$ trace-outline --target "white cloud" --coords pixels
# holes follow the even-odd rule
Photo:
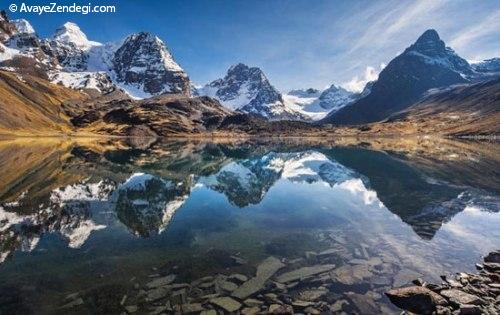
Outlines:
[[[367,66],[363,75],[354,77],[349,81],[340,85],[348,91],[357,92],[361,92],[364,88],[367,83],[371,81],[377,80],[379,74],[383,69],[386,65],[382,63],[378,69],[371,66]]]

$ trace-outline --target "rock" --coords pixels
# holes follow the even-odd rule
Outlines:
[[[159,287],[168,285],[174,281],[176,277],[175,275],[169,275],[164,277],[158,278],[147,283],[146,286],[149,289],[151,289]]]
[[[238,265],[245,265],[249,263],[244,259],[240,257],[236,256],[230,256],[231,259],[233,259],[234,263]]]
[[[77,298],[77,296],[78,298],[80,294],[79,292],[75,292],[75,293],[68,294],[65,298],[65,300],[73,300]]]
[[[268,312],[271,314],[293,314],[293,308],[289,305],[272,304],[269,308]]]
[[[309,260],[313,259],[317,259],[316,258],[318,254],[316,252],[312,251],[306,251],[305,254],[305,258]]]
[[[445,297],[452,302],[459,305],[466,304],[471,304],[475,305],[483,303],[482,302],[480,298],[474,295],[470,294],[467,293],[457,289],[451,289],[447,290],[443,290],[439,293]]]
[[[201,278],[191,282],[191,285],[194,286],[198,286],[203,283],[207,282],[211,282],[215,279],[214,278],[213,276],[208,276]]]
[[[316,265],[312,266],[304,267],[288,272],[282,274],[276,278],[276,281],[282,283],[292,282],[298,280],[314,275],[319,274],[331,270],[335,268],[335,265],[331,264],[325,265]]]
[[[238,286],[232,282],[228,281],[220,281],[222,282],[218,282],[218,287],[223,290],[227,292],[232,292],[238,288]]]
[[[493,251],[495,252],[491,252],[486,256],[484,258],[484,262],[489,263],[500,263],[500,251]]]
[[[306,301],[315,301],[319,299],[323,296],[326,295],[327,291],[325,290],[308,290],[301,292],[299,295],[300,299]]]
[[[146,297],[146,301],[151,302],[153,302],[166,297],[169,293],[170,291],[164,288],[160,288],[154,289],[147,292]]]
[[[338,250],[334,248],[330,249],[323,251],[318,254],[319,257],[324,257],[333,255],[337,254]]]
[[[292,302],[292,306],[298,308],[305,308],[314,305],[314,303],[306,301],[298,300],[296,300]]]
[[[424,287],[418,286],[410,286],[391,290],[386,293],[391,302],[400,308],[414,313],[423,314],[429,314],[433,312],[437,305],[446,305],[446,300],[438,294]]]
[[[164,314],[164,313],[172,311],[172,309],[169,304],[168,306],[158,306],[154,308],[150,313],[149,311],[149,315],[155,315]]]
[[[345,300],[339,300],[334,303],[334,304],[329,307],[330,311],[333,312],[333,313],[342,311],[343,305],[346,304],[348,305],[349,303]]]
[[[228,280],[234,280],[239,283],[242,283],[247,281],[248,279],[248,277],[242,274],[231,274],[228,278]]]
[[[251,307],[255,306],[259,306],[263,304],[264,302],[261,301],[256,299],[251,299],[252,298],[248,299],[245,299],[243,303],[247,306]]]
[[[217,315],[217,312],[214,310],[205,310],[201,312],[200,311],[200,315]]]
[[[240,309],[242,304],[235,300],[230,297],[218,297],[220,298],[215,298],[210,300],[210,303],[223,309],[228,312],[234,312]]]
[[[483,265],[484,269],[491,272],[500,272],[500,263],[496,263],[490,262],[492,263],[486,263],[486,261]]]
[[[135,305],[131,305],[129,306],[125,306],[126,311],[129,313],[135,313],[138,309],[139,308]]]
[[[304,309],[304,313],[309,314],[318,315],[316,314],[321,314],[321,312],[315,308],[311,307],[306,307],[308,308]]]
[[[482,311],[480,307],[476,305],[471,305],[463,304],[465,305],[460,305],[459,311],[460,311],[459,315],[478,315],[482,314]]]
[[[261,290],[264,286],[266,281],[274,275],[277,271],[285,266],[281,261],[276,258],[271,256],[264,260],[257,268],[256,276],[245,282],[239,287],[233,291],[232,296],[236,297],[240,299],[244,299]]]
[[[192,314],[196,313],[197,314],[205,310],[200,303],[194,303],[190,304],[185,304],[181,305],[182,313],[185,314]]]
[[[61,309],[67,309],[71,308],[84,304],[84,302],[82,298],[78,298],[62,306]]]
[[[346,285],[350,285],[357,284],[363,281],[363,279],[371,277],[373,275],[368,269],[370,268],[366,265],[356,265],[352,266],[350,265],[346,265],[341,267],[334,270],[331,274],[332,279],[336,281]]]
[[[244,308],[241,312],[241,314],[246,315],[251,315],[258,314],[260,312],[260,308],[256,306],[252,307],[250,307]]]
[[[380,312],[375,302],[372,298],[367,295],[365,295],[354,293],[346,293],[347,297],[351,300],[353,305],[359,310],[361,314],[379,314]]]
[[[186,299],[187,295],[186,289],[182,289],[171,293],[169,300],[174,304],[182,304],[186,303]]]

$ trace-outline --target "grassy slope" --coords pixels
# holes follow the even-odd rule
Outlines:
[[[11,72],[0,71],[0,134],[19,135],[58,135],[71,133],[74,130],[69,122],[69,118],[64,114],[63,107],[64,102],[71,99],[77,99],[82,100],[87,97],[85,94],[53,84],[45,80],[27,75],[19,76]]]

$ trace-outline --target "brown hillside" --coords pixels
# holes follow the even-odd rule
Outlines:
[[[21,76],[11,72],[4,71],[0,71],[0,134],[15,135],[53,135],[66,134],[71,133],[73,129],[69,121],[69,117],[64,113],[64,103],[71,99],[83,100],[87,97],[85,94],[66,88],[51,83],[42,79],[27,75]]]

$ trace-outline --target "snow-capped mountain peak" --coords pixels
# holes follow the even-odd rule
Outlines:
[[[83,33],[78,25],[72,22],[67,22],[60,26],[56,31],[53,37],[54,40],[60,43],[69,44],[74,44],[77,48],[84,49],[88,49],[93,46],[97,46],[101,45],[100,43],[88,40],[88,39],[85,33]]]
[[[12,21],[16,28],[19,33],[31,34],[35,33],[35,31],[31,24],[26,20],[24,19],[17,19]]]
[[[404,54],[420,57],[428,64],[437,65],[449,69],[458,73],[464,77],[471,75],[473,71],[471,67],[467,61],[456,54],[454,50],[446,46],[439,36],[436,30],[431,29],[424,32],[417,40],[417,41],[405,50]]]
[[[355,101],[360,96],[343,88],[339,86],[332,84],[330,87],[323,91],[319,97],[319,104],[322,108],[335,111]]]
[[[226,107],[230,109],[258,115],[270,119],[279,119],[304,120],[308,117],[286,106],[281,94],[270,82],[262,70],[257,67],[250,67],[242,63],[238,63],[229,68],[224,78],[215,80],[198,90],[198,94],[212,97],[218,100]]]
[[[311,98],[318,97],[321,95],[321,91],[317,89],[312,88],[309,88],[305,89],[297,89],[291,90],[286,94],[290,95],[305,98]]]
[[[189,78],[182,68],[176,63],[164,42],[157,37],[149,33],[143,32],[130,35],[126,38],[121,47],[116,50],[112,61],[115,77],[121,87],[129,91],[132,96],[145,97],[167,93],[180,93],[190,95],[190,83]],[[138,91],[140,95],[135,95],[130,91]]]

